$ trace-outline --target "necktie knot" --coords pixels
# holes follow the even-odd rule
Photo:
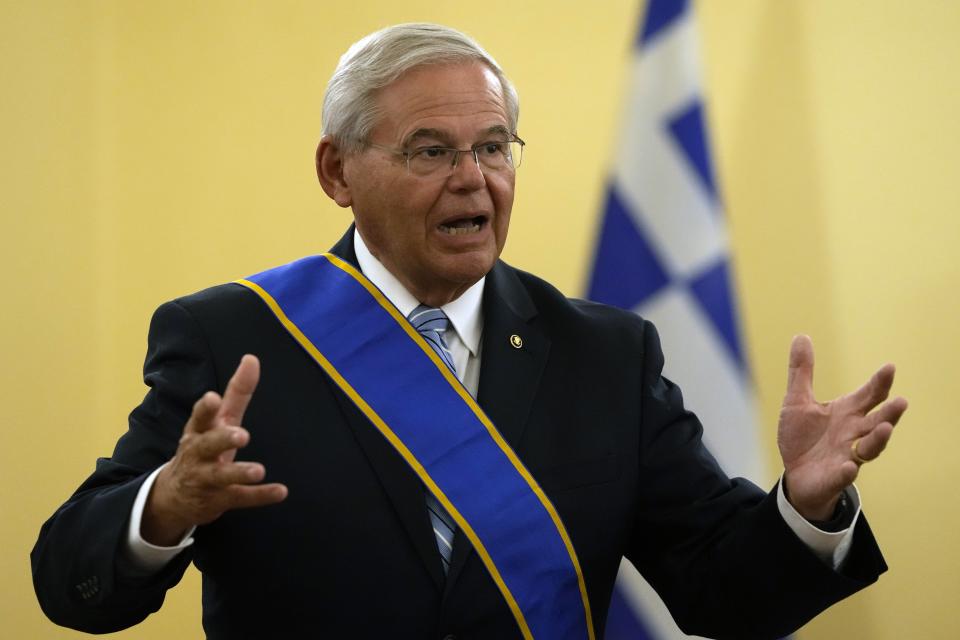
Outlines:
[[[409,314],[408,319],[411,324],[424,338],[450,370],[456,374],[456,369],[451,353],[443,335],[450,327],[450,320],[441,309],[421,304]]]
[[[411,312],[408,318],[411,323],[418,332],[434,331],[442,334],[449,328],[450,322],[448,318],[441,309],[431,307],[421,304]]]

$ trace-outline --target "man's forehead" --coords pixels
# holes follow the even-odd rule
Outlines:
[[[409,70],[378,92],[376,97],[379,120],[376,129],[396,142],[432,136],[439,140],[473,138],[491,131],[510,128],[503,88],[497,75],[486,65],[478,61],[455,63],[422,65]]]

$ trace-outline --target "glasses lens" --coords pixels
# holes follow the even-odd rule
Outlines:
[[[523,153],[523,145],[518,142],[509,142],[510,162],[515,170],[517,168],[521,165]]]
[[[503,142],[496,141],[483,144],[474,148],[479,162],[483,168],[497,171],[501,171],[507,169],[515,169],[520,163],[522,152],[522,147],[519,143],[503,141]]]
[[[413,151],[408,157],[408,165],[410,172],[420,176],[430,176],[438,173],[449,172],[453,162],[453,156],[456,150],[440,147],[425,147]]]

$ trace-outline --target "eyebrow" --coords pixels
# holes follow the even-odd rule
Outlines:
[[[513,135],[511,131],[507,127],[503,125],[496,125],[489,128],[484,132],[488,135],[493,134],[501,134],[508,137]]]
[[[404,140],[403,146],[405,147],[409,146],[415,141],[421,139],[430,139],[440,141],[448,144],[450,141],[449,135],[442,130],[429,128],[422,128],[416,130]]]
[[[443,130],[432,128],[422,128],[416,130],[412,133],[404,140],[403,145],[405,148],[411,146],[415,141],[424,139],[435,140],[447,145],[453,144],[450,134]],[[499,134],[510,137],[512,134],[505,125],[495,125],[486,129],[482,135],[485,136],[495,134]]]

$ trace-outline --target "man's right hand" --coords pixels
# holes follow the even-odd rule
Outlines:
[[[259,378],[259,362],[255,356],[245,354],[222,396],[209,391],[195,403],[174,457],[159,473],[147,499],[141,523],[141,535],[147,542],[160,546],[176,546],[192,526],[209,523],[230,509],[262,506],[277,503],[285,499],[288,492],[287,487],[279,483],[259,484],[265,476],[264,466],[255,462],[235,462],[235,452],[249,442],[250,434],[240,425]]]

